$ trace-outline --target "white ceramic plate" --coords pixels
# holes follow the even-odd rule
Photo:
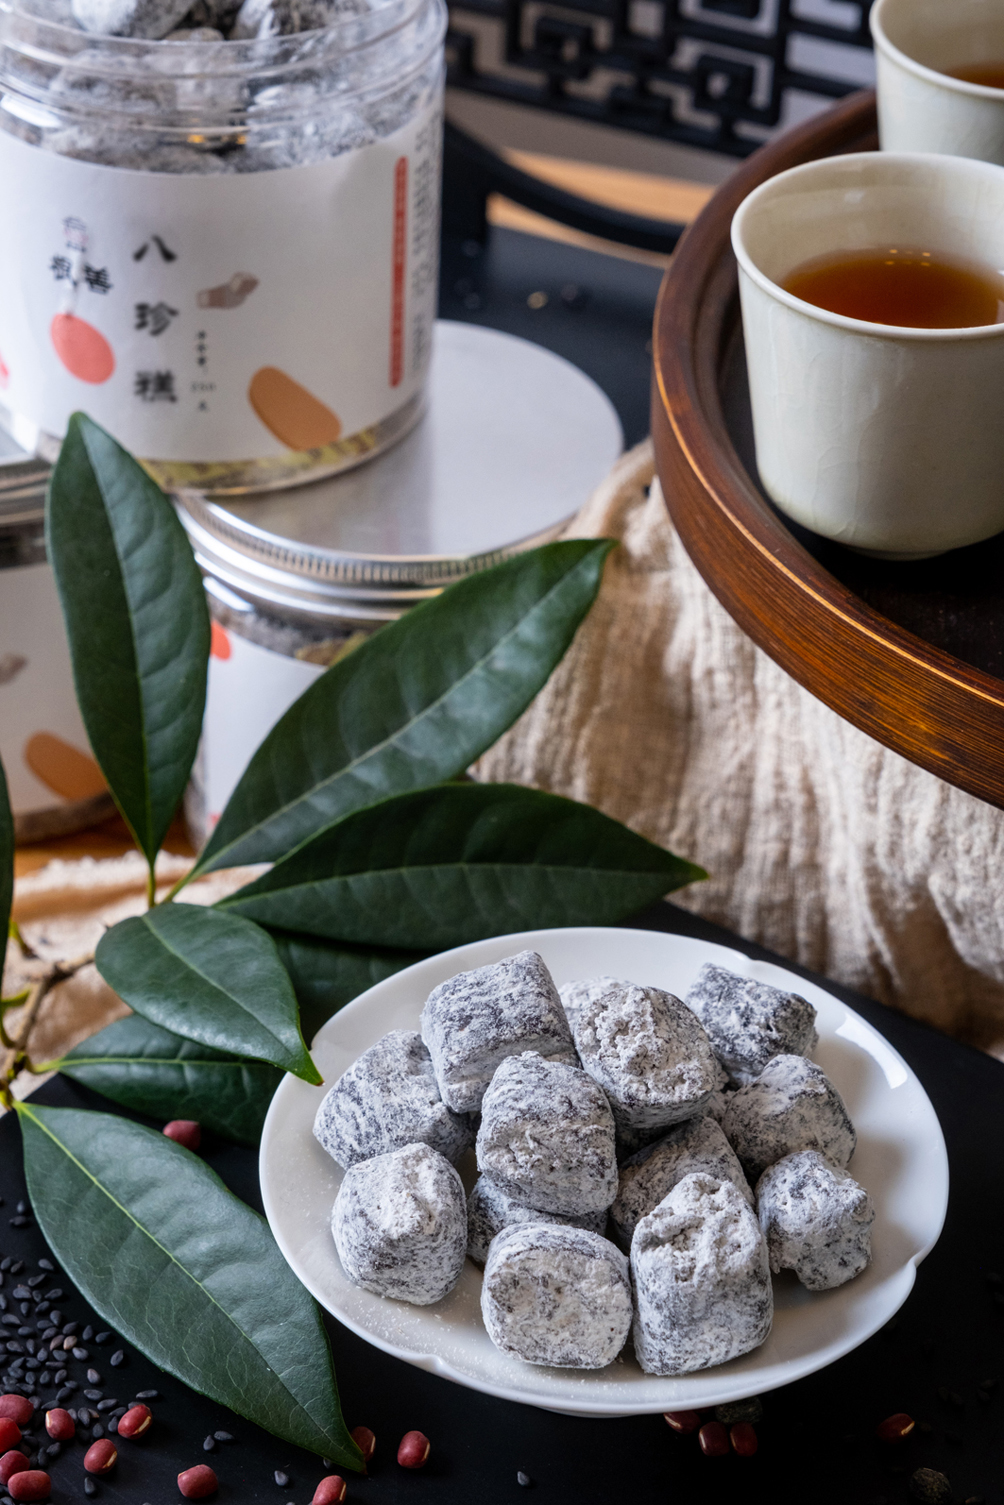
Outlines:
[[[817,1007],[820,1041],[814,1057],[839,1088],[858,1131],[858,1146],[850,1168],[876,1203],[872,1264],[864,1274],[836,1291],[810,1295],[789,1274],[774,1279],[776,1311],[772,1334],[758,1350],[724,1365],[676,1379],[647,1376],[629,1352],[604,1370],[588,1372],[531,1366],[502,1355],[490,1342],[480,1316],[481,1273],[469,1260],[454,1291],[435,1307],[419,1307],[370,1295],[350,1283],[340,1267],[328,1225],[342,1173],[311,1136],[313,1116],[325,1091],[287,1075],[273,1099],[262,1137],[260,1171],[266,1215],[285,1258],[316,1299],[346,1326],[382,1350],[454,1381],[500,1397],[572,1414],[610,1416],[706,1407],[770,1390],[822,1368],[862,1343],[895,1313],[912,1289],[917,1266],[938,1239],[947,1207],[948,1171],[944,1141],[934,1109],[910,1067],[867,1022],[830,994],[780,967],[756,961],[726,947],[660,932],[605,928],[578,928],[520,933],[463,946],[412,966],[367,991],[331,1019],[316,1036],[311,1052],[329,1087],[368,1046],[393,1028],[417,1029],[422,1004],[433,987],[455,974],[530,947],[540,952],[558,984],[579,977],[611,975],[685,994],[701,965],[708,962],[799,992]]]

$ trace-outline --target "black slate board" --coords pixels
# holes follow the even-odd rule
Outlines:
[[[981,1402],[976,1390],[983,1379],[1004,1377],[1000,1338],[1004,1329],[1004,1156],[1004,1066],[884,1007],[814,978],[856,1008],[905,1055],[934,1101],[948,1143],[952,1180],[949,1216],[941,1241],[921,1268],[914,1293],[891,1326],[829,1369],[765,1397],[759,1452],[752,1460],[703,1458],[693,1437],[674,1436],[658,1416],[587,1422],[489,1398],[387,1357],[333,1323],[329,1323],[347,1422],[372,1427],[379,1445],[369,1479],[349,1479],[349,1499],[373,1505],[513,1505],[533,1499],[558,1505],[602,1505],[624,1499],[644,1505],[735,1505],[747,1499],[815,1505],[890,1505],[908,1499],[908,1474],[923,1465],[949,1474],[955,1500],[1000,1501],[1004,1472],[1004,1402],[999,1385]],[[107,1369],[108,1344],[98,1366],[123,1400],[141,1388],[159,1388],[155,1428],[143,1444],[122,1443],[116,1476],[100,1482],[100,1499],[130,1505],[161,1505],[178,1500],[176,1473],[195,1462],[210,1461],[220,1476],[219,1500],[254,1505],[307,1505],[322,1471],[318,1462],[201,1399],[133,1353],[119,1372]],[[34,1262],[45,1253],[38,1229],[7,1226],[24,1189],[15,1117],[0,1118],[0,1250]],[[634,923],[716,941],[769,960],[782,960],[670,905],[655,905]],[[219,1143],[208,1147],[207,1159],[235,1191],[259,1207],[255,1153]],[[75,1446],[53,1464],[54,1502],[84,1502],[81,1448]],[[412,1427],[432,1439],[431,1461],[422,1473],[405,1473],[393,1461],[398,1439]],[[926,1427],[897,1449],[876,1442],[873,1429],[885,1416],[904,1409]],[[64,1081],[54,1081],[38,1091],[40,1103],[108,1105]],[[237,1440],[206,1456],[201,1440],[214,1429],[230,1430]],[[89,1316],[60,1276],[66,1320]],[[289,1487],[275,1485],[274,1470],[289,1472]],[[530,1491],[517,1485],[518,1469],[532,1477]]]

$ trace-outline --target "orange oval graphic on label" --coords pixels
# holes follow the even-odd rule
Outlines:
[[[224,661],[231,657],[231,644],[226,630],[216,621],[211,621],[211,656]]]
[[[263,367],[253,375],[248,391],[249,401],[257,416],[281,443],[294,450],[316,449],[337,441],[341,434],[342,426],[338,416],[305,388],[277,367]]]
[[[33,774],[57,794],[70,801],[85,799],[106,791],[107,784],[95,760],[57,735],[42,731],[31,736],[23,750],[24,761]]]
[[[91,384],[103,384],[112,374],[116,366],[112,349],[102,334],[90,324],[72,314],[62,313],[53,318],[50,328],[51,339],[58,358],[71,375]]]

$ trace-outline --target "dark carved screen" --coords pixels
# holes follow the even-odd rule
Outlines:
[[[450,85],[516,103],[546,108],[598,123],[617,126],[698,147],[744,157],[779,127],[797,123],[831,100],[873,81],[868,16],[872,0],[577,0],[571,5],[545,0],[450,0],[451,25],[447,43]]]

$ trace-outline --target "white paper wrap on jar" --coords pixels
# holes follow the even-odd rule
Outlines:
[[[3,186],[5,232],[0,242],[0,279],[10,295],[0,301],[0,403],[4,425],[22,447],[53,460],[71,414],[81,408],[144,461],[165,488],[235,493],[298,483],[354,465],[398,440],[417,419],[430,355],[437,282],[445,11],[442,0],[379,0],[317,32],[244,41],[169,42],[93,36],[39,18],[26,0],[16,9],[0,8],[0,182]]]

